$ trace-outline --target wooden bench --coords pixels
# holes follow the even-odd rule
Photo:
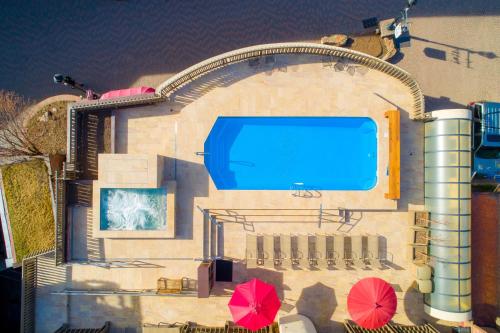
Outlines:
[[[396,110],[390,110],[385,112],[385,117],[389,119],[389,188],[388,192],[384,195],[386,199],[400,199],[400,112]]]
[[[157,294],[180,294],[182,291],[182,279],[175,279],[159,278],[157,282]]]

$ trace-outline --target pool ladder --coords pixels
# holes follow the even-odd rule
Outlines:
[[[304,191],[305,189],[304,183],[300,182],[296,182],[291,185],[290,190],[293,191],[292,194],[293,196],[300,197],[301,195],[301,191]]]
[[[205,156],[211,154],[207,152],[196,152],[194,153],[198,156]]]

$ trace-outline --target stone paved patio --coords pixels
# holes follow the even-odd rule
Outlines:
[[[275,67],[250,68],[246,62],[214,72],[177,92],[173,101],[153,106],[116,110],[116,153],[158,154],[164,157],[163,179],[177,180],[177,239],[95,239],[91,238],[92,208],[72,207],[72,254],[74,260],[135,261],[135,265],[110,268],[75,264],[67,267],[66,280],[53,286],[56,290],[72,289],[83,290],[136,290],[155,289],[158,277],[181,278],[196,278],[196,268],[203,257],[209,254],[209,232],[202,209],[218,215],[218,220],[223,223],[218,244],[218,254],[234,260],[234,283],[242,282],[251,277],[259,277],[275,284],[284,303],[280,314],[300,312],[310,316],[320,332],[329,332],[347,318],[346,297],[351,286],[360,278],[377,275],[395,285],[398,298],[398,311],[394,321],[402,323],[418,323],[431,319],[423,313],[422,297],[412,289],[414,272],[409,257],[407,230],[407,209],[422,207],[422,184],[422,125],[407,119],[412,100],[405,87],[396,80],[376,71],[355,67],[354,74],[324,66],[320,58],[309,56],[277,56]],[[294,198],[289,191],[217,191],[203,165],[203,157],[195,154],[203,149],[204,141],[217,115],[368,116],[377,121],[379,145],[378,172],[379,182],[373,190],[362,192],[348,192],[323,191],[313,198]],[[247,270],[244,262],[246,232],[258,233],[307,233],[378,234],[383,240],[382,245],[389,259],[385,270],[269,270],[261,268]],[[196,321],[201,324],[220,325],[231,318],[226,306],[234,284],[218,284],[209,300],[194,297],[109,295],[86,296],[40,295],[45,304],[38,315],[38,321],[51,322],[57,312],[52,310],[49,299],[64,299],[68,310],[66,320],[76,327],[100,326],[104,320],[111,320],[115,327],[137,327],[144,323]],[[384,111],[395,108],[401,111],[401,198],[398,202],[384,199],[383,195],[387,188],[387,122],[383,116]],[[348,222],[338,214],[338,207],[351,209]],[[326,213],[319,224],[319,208],[321,204]]]

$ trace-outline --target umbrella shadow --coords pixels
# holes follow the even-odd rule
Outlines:
[[[218,296],[231,296],[238,284],[244,283],[254,278],[256,278],[273,285],[280,300],[284,301],[284,291],[290,289],[284,282],[283,273],[278,271],[257,267],[258,268],[247,269],[245,262],[231,258],[233,261],[233,282],[216,282],[211,292],[211,295]]]
[[[296,308],[298,313],[307,316],[315,325],[318,332],[330,330],[334,324],[331,319],[332,316],[338,304],[335,296],[335,292],[333,288],[327,286],[319,282],[303,289],[299,298],[296,303]]]

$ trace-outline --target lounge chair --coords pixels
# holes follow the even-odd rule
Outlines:
[[[286,268],[292,268],[293,264],[292,259],[292,253],[291,236],[288,234],[280,234],[280,238],[279,236],[280,242],[279,258],[281,266],[281,267]]]
[[[354,235],[356,236],[351,236],[351,258],[353,265],[357,268],[363,269],[367,267],[366,266],[364,259],[362,241],[362,236],[360,235]]]
[[[303,268],[308,268],[310,267],[309,246],[309,239],[308,235],[298,235],[297,238],[298,260],[299,265]]]
[[[379,251],[379,236],[377,235],[368,235],[368,260],[370,264],[378,269],[383,269],[384,266],[382,264],[380,260]]]
[[[269,268],[274,268],[275,264],[275,260],[274,241],[274,236],[272,235],[265,235],[263,236],[263,240],[264,260],[263,258],[264,263],[264,267]]]
[[[432,258],[428,253],[428,246],[413,246],[412,249],[412,262],[417,265],[426,265],[431,263],[432,259]]]
[[[329,265],[329,258],[327,248],[327,239],[326,235],[318,234],[316,236],[316,246],[315,250],[316,256],[315,254],[316,262],[318,268],[327,269]]]
[[[344,235],[334,235],[334,253],[335,267],[343,269],[347,268],[346,260],[345,255],[345,240]]]
[[[414,211],[410,210],[409,212],[408,210],[408,221],[410,228],[416,229],[429,228],[431,223],[444,225],[448,224],[448,223],[444,221],[432,220],[430,218],[430,213],[425,211]]]
[[[300,252],[297,247],[298,240],[297,242],[297,236],[291,236],[293,237],[292,240],[293,241],[291,247],[291,258],[292,266],[294,266],[298,265],[300,257]]]
[[[259,258],[258,254],[257,241],[257,237],[256,235],[247,233],[246,238],[246,264],[247,268],[256,268],[258,264]]]

